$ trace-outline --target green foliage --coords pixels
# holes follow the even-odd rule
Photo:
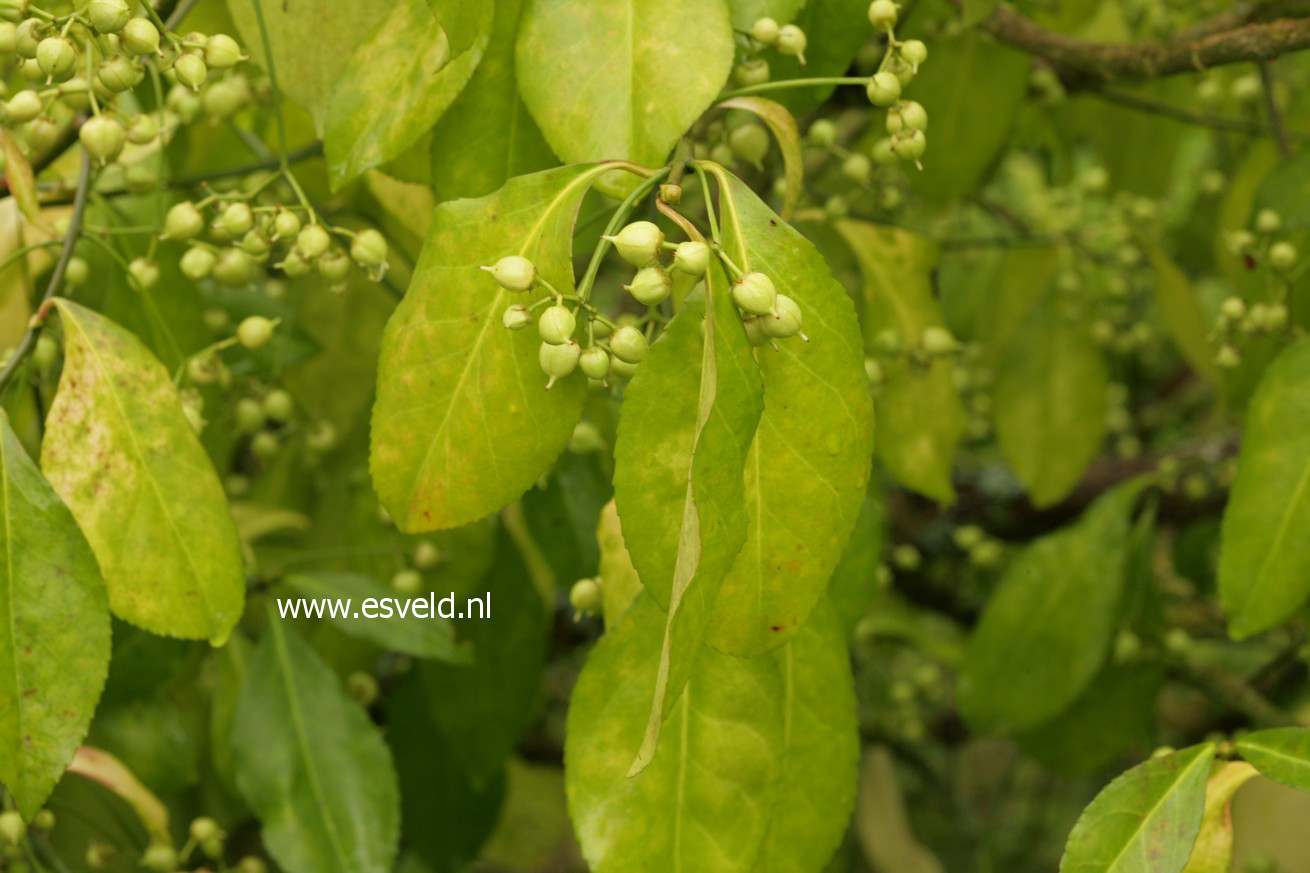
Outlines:
[[[1252,732],[1239,740],[1236,745],[1239,753],[1262,773],[1280,782],[1303,791],[1310,790],[1310,735],[1305,728],[1289,727]]]

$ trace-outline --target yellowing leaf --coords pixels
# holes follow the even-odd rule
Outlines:
[[[116,616],[158,634],[223,643],[242,613],[245,585],[240,544],[221,484],[183,411],[170,376],[133,334],[101,316],[68,300],[54,301],[63,321],[66,346],[63,374],[47,419],[40,463],[47,477],[72,512],[97,557],[108,591],[110,609]]]

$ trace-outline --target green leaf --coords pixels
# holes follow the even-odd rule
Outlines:
[[[5,162],[3,169],[6,187],[11,192],[23,215],[27,220],[43,228],[47,226],[42,214],[41,205],[37,197],[36,186],[33,169],[27,157],[20,148],[18,142],[6,131],[0,131],[0,152]]]
[[[432,594],[424,618],[411,613],[402,618],[394,608],[394,600],[404,602],[408,598],[398,598],[392,589],[363,575],[343,573],[291,574],[284,580],[308,598],[350,600],[351,615],[331,616],[329,620],[348,634],[377,644],[385,649],[421,658],[429,658],[456,663],[471,663],[474,655],[470,648],[456,644],[453,627],[450,620],[438,615],[437,595]],[[392,617],[378,617],[380,608],[376,603],[371,609],[375,618],[362,617],[361,609],[366,599],[386,601],[392,606]]]
[[[645,586],[669,613],[647,733],[632,769],[634,773],[649,764],[656,751],[661,726],[687,680],[715,613],[715,600],[723,580],[746,539],[747,527],[743,471],[763,406],[760,375],[723,273],[716,266],[707,272],[706,291],[693,293],[653,347],[626,390],[615,450],[615,496],[629,552]]]
[[[0,409],[0,678],[0,781],[9,791],[28,822],[40,809],[84,739],[107,676],[110,653],[110,627],[107,602],[95,557],[73,518],[24,451],[4,412]]]
[[[884,539],[885,509],[880,489],[875,486],[871,488],[862,505],[850,538],[829,583],[828,594],[845,632],[848,642],[853,640],[857,625],[873,601],[878,591],[877,569],[882,556]]]
[[[998,363],[994,403],[997,438],[1002,452],[1029,493],[1033,503],[1041,508],[1058,502],[1075,487],[1101,446],[1105,429],[1105,398],[1110,378],[1100,352],[1083,324],[1069,317],[1055,300],[1049,300],[1029,313]]]
[[[602,4],[586,0],[527,0],[516,47],[521,96],[557,155],[566,162],[623,158],[647,166],[661,166],[678,140],[705,110],[727,80],[732,65],[734,45],[726,0],[669,0],[656,4],[640,0],[611,0]]]
[[[262,68],[266,65],[264,46],[256,14],[256,5],[261,8],[269,33],[269,39],[280,89],[311,115],[318,133],[322,135],[337,82],[354,50],[393,9],[396,0],[354,0],[344,4],[337,0],[298,0],[291,2],[276,0],[228,0],[227,4],[243,45],[255,64]]]
[[[777,141],[784,163],[784,178],[785,186],[781,216],[785,220],[789,220],[799,199],[803,185],[804,167],[801,140],[795,119],[784,105],[768,99],[747,96],[728,99],[719,104],[720,107],[743,110],[754,114],[766,123]]]
[[[1135,479],[1101,497],[1076,524],[1034,542],[1011,563],[969,641],[958,690],[958,704],[965,718],[980,731],[1009,733],[1033,728],[1050,720],[1075,701],[1095,677],[1104,660],[1118,617],[1126,581],[1131,510],[1145,483]]]
[[[986,34],[972,30],[956,36],[932,40],[932,56],[907,89],[907,96],[930,108],[931,120],[928,151],[922,160],[925,172],[912,174],[912,186],[929,199],[940,204],[969,193],[984,181],[1005,145],[1026,96],[1031,57],[1025,53],[999,43]],[[968,143],[967,148],[955,148],[955,144]]]
[[[631,748],[644,731],[648,687],[659,670],[655,656],[664,616],[645,594],[593,650],[580,676],[569,708],[565,753],[569,808],[583,852],[592,869],[634,871],[810,871],[823,866],[843,834],[853,803],[858,744],[850,669],[840,628],[825,603],[791,643],[765,658],[741,659],[706,650],[684,692],[673,707],[662,752],[638,778],[626,777]]]
[[[1233,794],[1258,773],[1256,769],[1244,762],[1226,762],[1218,768],[1207,784],[1204,811],[1201,828],[1183,873],[1230,873],[1233,859],[1234,833],[1231,805]]]
[[[991,16],[999,4],[999,0],[963,0],[962,11],[962,21],[965,27],[972,27],[984,21]]]
[[[72,512],[95,553],[107,586],[110,608],[115,615],[152,632],[168,636],[207,639],[217,645],[226,640],[244,608],[245,581],[238,537],[222,486],[184,413],[171,377],[134,335],[95,313],[69,301],[55,299],[65,329],[65,363],[58,391],[48,414],[40,464],[47,477]]]
[[[438,207],[409,289],[389,321],[383,338],[373,419],[371,469],[377,493],[401,529],[410,532],[455,527],[478,519],[510,502],[532,485],[564,448],[579,417],[586,392],[586,379],[579,371],[548,390],[538,362],[539,341],[534,331],[505,331],[500,318],[511,298],[481,267],[512,253],[530,258],[545,279],[566,294],[573,289],[571,239],[578,208],[591,183],[613,165],[568,166],[514,179],[488,198],[449,202]],[[518,297],[527,305],[548,293],[541,287]]]
[[[768,51],[766,57],[770,67],[770,80],[775,81],[841,76],[846,73],[860,48],[874,36],[867,16],[868,0],[810,0],[789,20],[804,31],[808,42],[803,66],[798,58]],[[834,92],[834,85],[793,88],[772,92],[771,97],[788,108],[793,114],[800,115],[816,107]],[[787,23],[787,18],[773,15],[780,24]],[[774,4],[781,9],[784,0],[779,0]]]
[[[792,340],[754,351],[764,390],[764,409],[746,463],[745,497],[749,519],[745,544],[724,581],[715,605],[710,644],[724,652],[744,656],[757,655],[782,644],[794,634],[826,588],[852,530],[866,492],[873,452],[874,422],[858,322],[852,302],[812,244],[777,216],[740,180],[721,170],[719,208],[724,247],[738,266],[764,272],[801,307],[809,342]]]
[[[434,130],[431,151],[432,184],[440,200],[482,196],[500,187],[508,178],[554,166],[556,160],[519,95],[515,67],[515,43],[524,0],[495,0],[491,36],[480,65],[458,98],[441,117]]]
[[[901,484],[943,503],[954,501],[955,494],[951,476],[954,453],[964,429],[964,413],[953,383],[953,364],[947,359],[914,363],[900,357],[882,360],[885,379],[875,406],[880,425],[876,443],[877,456]],[[872,348],[873,340],[883,330],[895,330],[907,349],[917,346],[926,327],[943,325],[941,310],[932,290],[932,272],[937,260],[937,248],[930,240],[909,231],[845,219],[836,226],[855,254],[864,283],[865,318],[863,324],[866,346]]]
[[[1197,373],[1213,384],[1218,384],[1222,378],[1214,362],[1214,352],[1208,339],[1211,325],[1187,277],[1158,245],[1146,245],[1146,252],[1155,276],[1154,289],[1162,319],[1180,353]]]
[[[1216,748],[1208,743],[1149,760],[1115,779],[1085,809],[1071,833],[1060,867],[1060,873],[1178,873],[1185,867],[1201,825],[1207,779]]]
[[[612,628],[627,611],[641,591],[641,582],[624,542],[621,526],[615,503],[612,499],[603,508],[596,534],[600,549],[600,570],[603,620],[606,628]]]
[[[362,709],[345,692],[334,673],[321,661],[312,648],[270,608],[264,635],[251,662],[234,717],[231,740],[239,790],[262,824],[262,841],[280,867],[289,870],[313,870],[325,873],[389,873],[396,858],[399,832],[399,802],[396,775],[388,749]]]
[[[476,35],[465,50],[457,52],[454,35],[431,12],[425,0],[399,0],[388,17],[381,21],[370,37],[356,48],[336,86],[326,124],[324,143],[330,181],[334,191],[369,169],[396,158],[425,134],[457,97],[482,59],[492,25],[492,5],[485,2],[475,4],[481,15],[471,29]]]
[[[1257,731],[1246,735],[1237,741],[1236,746],[1239,753],[1262,773],[1272,779],[1299,790],[1310,792],[1310,731],[1303,727],[1287,727]]]
[[[1249,405],[1235,480],[1224,512],[1218,586],[1232,637],[1242,639],[1281,623],[1297,611],[1310,593],[1310,542],[1303,534],[1310,522],[1310,341],[1302,341],[1287,348],[1267,370]]]

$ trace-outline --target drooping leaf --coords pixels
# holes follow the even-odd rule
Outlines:
[[[928,150],[922,160],[924,172],[911,174],[914,188],[939,204],[971,192],[984,180],[1008,140],[1013,125],[1024,102],[1032,60],[1028,54],[993,40],[989,35],[973,30],[949,38],[932,40],[932,56],[906,90],[907,96],[931,108],[932,119]],[[968,143],[967,149],[952,146],[960,143]],[[986,100],[977,99],[978,94],[987,94]]]
[[[639,0],[613,0],[601,4],[585,0],[528,0],[521,19],[517,47],[518,84],[524,101],[557,155],[566,162],[624,158],[645,166],[660,166],[679,139],[704,111],[728,78],[735,50],[726,0],[676,0],[655,4]]]
[[[1230,761],[1218,768],[1207,784],[1204,810],[1201,828],[1183,873],[1231,873],[1234,845],[1234,831],[1230,803],[1238,789],[1257,774],[1257,770],[1245,762]]]
[[[795,119],[785,107],[774,101],[758,97],[747,96],[732,98],[724,101],[719,105],[726,108],[743,110],[755,114],[768,126],[777,142],[783,159],[785,188],[781,216],[784,220],[789,220],[801,193],[804,171],[803,156],[800,136]]]
[[[41,225],[45,225],[41,216],[41,207],[36,194],[36,185],[32,166],[18,144],[8,132],[0,130],[0,152],[5,159],[4,171],[6,187],[13,197],[24,217],[29,221]]]
[[[1085,809],[1071,833],[1060,867],[1060,873],[1179,873],[1186,865],[1201,825],[1205,799],[1205,789],[1215,749],[1210,743],[1151,759],[1113,780]]]
[[[586,381],[579,371],[548,390],[539,363],[536,331],[508,332],[500,321],[511,296],[480,268],[510,254],[527,256],[551,285],[567,294],[573,287],[570,251],[573,225],[584,193],[610,165],[575,165],[512,179],[496,193],[482,199],[453,201],[438,207],[412,283],[386,327],[379,366],[377,399],[373,413],[371,469],[377,493],[401,529],[410,532],[448,528],[471,522],[507,504],[531,486],[565,447],[586,396]],[[527,304],[547,293],[542,288],[520,295]]]
[[[318,133],[322,135],[337,82],[354,50],[393,9],[396,0],[360,0],[344,4],[336,0],[298,0],[291,2],[276,0],[228,0],[227,4],[242,42],[253,63],[262,68],[266,65],[264,46],[256,14],[256,5],[260,7],[266,22],[279,88],[311,115]]]
[[[853,528],[866,491],[873,451],[873,415],[857,318],[851,301],[812,244],[778,217],[739,179],[721,171],[719,207],[724,245],[734,262],[765,273],[801,307],[808,342],[796,338],[754,351],[764,390],[764,411],[746,462],[746,502],[749,519],[745,544],[725,579],[715,606],[709,643],[720,650],[742,656],[756,655],[782,644],[794,634],[825,589]]]
[[[1310,792],[1310,731],[1302,727],[1286,727],[1253,732],[1239,739],[1236,744],[1238,752],[1262,773],[1270,778],[1299,790]]]
[[[71,763],[68,767],[68,772],[97,783],[120,797],[138,817],[147,832],[156,840],[171,845],[168,808],[137,777],[131,770],[109,752],[84,744],[77,750]]]
[[[249,667],[232,724],[231,743],[239,791],[261,822],[263,843],[282,869],[322,871],[326,873],[389,873],[396,858],[399,829],[399,802],[397,779],[391,756],[379,733],[311,647],[270,608],[264,635]]]
[[[954,452],[964,429],[964,414],[952,380],[953,365],[945,358],[922,363],[901,357],[883,360],[884,380],[875,404],[879,426],[875,444],[878,457],[899,482],[942,503],[953,501],[955,494],[951,477]],[[894,330],[907,350],[918,346],[925,328],[943,325],[941,309],[932,292],[931,274],[937,258],[936,246],[925,238],[908,231],[851,220],[839,221],[837,228],[855,253],[864,282],[865,314],[863,325],[866,346],[872,348],[875,337],[882,331]]]
[[[23,450],[4,412],[0,410],[0,763],[0,779],[14,799],[22,816],[30,821],[43,804],[84,738],[106,679],[110,655],[110,627],[107,601],[95,557],[73,518]]]
[[[53,487],[69,507],[95,553],[107,586],[110,608],[116,616],[158,634],[223,643],[242,613],[245,585],[239,541],[221,484],[185,415],[170,376],[133,335],[99,315],[67,300],[55,299],[65,333],[65,363],[59,388],[47,418],[40,465]]]
[[[1274,626],[1290,617],[1305,601],[1310,591],[1310,541],[1303,535],[1310,523],[1310,342],[1302,341],[1286,349],[1266,372],[1248,408],[1237,474],[1224,512],[1219,570],[1219,588],[1232,637],[1240,639]]]
[[[642,363],[626,392],[615,450],[615,496],[627,546],[643,584],[669,613],[648,730],[633,767],[634,773],[649,764],[656,751],[661,726],[688,677],[709,628],[720,586],[745,540],[748,526],[742,471],[763,407],[760,375],[723,273],[715,266],[707,274],[705,290],[690,297]]]
[[[1105,399],[1109,376],[1100,352],[1084,324],[1062,311],[1057,300],[1051,299],[1030,312],[998,364],[995,400],[996,434],[1002,451],[1037,507],[1058,502],[1074,488],[1100,448],[1105,428]]]
[[[491,36],[481,63],[459,97],[441,117],[433,132],[431,155],[432,184],[440,200],[482,196],[495,190],[511,177],[551,167],[556,160],[519,95],[515,67],[515,43],[524,0],[495,0]]]
[[[596,533],[600,549],[600,570],[603,620],[607,629],[613,627],[626,612],[642,589],[641,582],[625,544],[615,503],[612,499],[603,509]]]
[[[1034,728],[1057,715],[1079,697],[1101,668],[1115,627],[1126,580],[1131,509],[1144,484],[1134,480],[1113,490],[1096,502],[1076,524],[1034,542],[1011,563],[996,593],[992,596],[970,640],[957,691],[961,712],[977,730],[1004,733]]]
[[[383,648],[413,656],[457,663],[471,663],[474,655],[470,647],[457,645],[450,620],[439,616],[436,594],[431,594],[422,618],[414,613],[412,599],[396,597],[393,590],[363,575],[340,573],[290,574],[285,581],[307,597],[322,600],[349,600],[350,614],[329,616],[329,620],[347,633],[375,643]],[[403,605],[408,614],[402,617],[398,610]],[[390,608],[386,610],[379,605],[386,600]],[[365,603],[370,600],[374,602],[365,611]],[[456,611],[463,611],[462,601]]]
[[[334,90],[327,121],[324,145],[332,188],[339,188],[365,171],[396,158],[428,131],[459,95],[483,57],[492,24],[492,4],[484,2],[468,6],[479,11],[476,20],[455,22],[469,32],[462,47],[455,41],[460,35],[445,16],[434,16],[426,0],[400,0],[369,37],[356,48]],[[462,8],[462,4],[446,3],[441,5]]]
[[[1214,352],[1209,342],[1210,324],[1187,277],[1162,249],[1154,245],[1148,245],[1146,251],[1155,276],[1154,286],[1156,301],[1160,309],[1162,319],[1180,353],[1196,372],[1212,383],[1218,384],[1222,379],[1214,361]]]

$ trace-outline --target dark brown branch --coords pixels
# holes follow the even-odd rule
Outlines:
[[[1097,88],[1088,92],[1102,99],[1144,112],[1170,118],[1185,123],[1212,129],[1258,137],[1277,136],[1277,131],[1264,124],[1243,119],[1191,111],[1163,101],[1154,100],[1115,90]],[[1287,138],[1307,139],[1305,134],[1283,130],[1282,135]]]

